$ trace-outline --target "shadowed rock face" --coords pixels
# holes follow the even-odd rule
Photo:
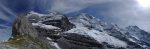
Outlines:
[[[32,14],[34,15],[30,15],[28,18],[31,23],[37,23],[41,22],[41,23],[46,25],[50,25],[61,28],[63,30],[61,31],[66,31],[72,29],[70,28],[76,27],[71,23],[70,23],[67,17],[62,15],[57,16],[59,15],[46,16],[39,17],[41,16],[36,15]]]
[[[25,16],[18,16],[18,17],[15,21],[12,28],[12,37],[14,38],[10,38],[8,42],[7,43],[14,46],[11,47],[16,47],[16,49],[49,49],[49,48],[41,39],[40,41],[40,37],[38,35],[39,32],[35,29],[29,21]]]
[[[30,14],[28,17],[29,21],[33,24],[34,22],[34,24],[38,24],[38,26],[33,25],[39,33],[38,35],[40,36],[47,37],[55,38],[59,38],[60,36],[57,35],[65,31],[67,31],[75,27],[75,25],[69,22],[68,18],[65,16],[57,14],[55,15],[49,15],[41,16],[34,14]],[[57,27],[57,29],[46,29],[50,27],[46,27],[50,25],[54,27]],[[44,25],[45,25],[45,28],[43,28],[42,25]],[[43,24],[41,25],[39,24]]]
[[[58,27],[62,29],[62,31],[66,31],[69,30],[75,26],[73,24],[69,22],[68,18],[64,16],[59,16],[62,18],[60,19],[51,19],[53,20],[50,19],[42,22],[43,24],[50,25]],[[48,19],[49,18],[54,17],[56,16],[52,16],[50,17],[44,17]]]
[[[62,49],[100,49],[98,48],[104,49],[103,46],[104,45],[99,44],[96,40],[90,37],[78,34],[74,33],[65,33],[67,34],[63,34],[63,37],[57,40],[57,41],[61,48],[62,46]]]
[[[15,36],[22,35],[29,35],[33,37],[38,37],[38,33],[36,29],[33,27],[32,26],[32,25],[28,20],[27,18],[23,16],[19,16],[15,21],[12,28],[12,36],[17,37]]]

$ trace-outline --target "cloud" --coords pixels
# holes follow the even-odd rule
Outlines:
[[[26,1],[30,4],[29,7],[29,8],[36,9],[34,8],[42,9],[40,8],[52,11],[57,11],[65,14],[79,11],[83,10],[89,7],[97,5],[97,6],[106,3],[110,4],[110,6],[109,7],[105,6],[103,6],[108,8],[108,10],[104,12],[102,12],[101,11],[103,10],[98,10],[96,11],[100,11],[100,12],[100,13],[97,12],[95,13],[101,15],[106,16],[113,22],[120,25],[121,27],[125,27],[129,25],[136,25],[143,29],[147,31],[150,31],[149,28],[150,30],[150,21],[149,23],[150,19],[149,20],[150,16],[150,8],[140,8],[137,2],[135,1],[137,0],[31,0],[33,1],[29,0],[24,0]],[[3,5],[1,1],[0,3],[0,19],[7,21],[11,21],[12,20],[11,17],[6,14],[7,13],[9,13],[11,15],[16,16],[16,15],[12,9],[5,6],[4,7],[4,3]],[[18,7],[18,4],[20,4],[16,2],[22,2],[18,0],[14,0],[16,1],[14,5],[12,6]],[[4,11],[6,12],[3,12]]]
[[[11,16],[16,16],[15,13],[8,8],[2,4],[1,3],[0,1],[0,10],[1,8],[0,13],[0,19],[10,22],[12,21]]]
[[[99,4],[109,2],[122,1],[120,0],[114,0],[116,1],[112,0],[53,0],[50,11],[58,11],[64,13],[69,13],[81,10],[89,6],[96,5],[94,4]]]
[[[150,25],[149,27],[150,23],[149,21],[150,21],[149,17],[150,19],[150,8],[141,8],[136,1],[137,0],[133,0],[131,1],[127,1],[119,2],[114,5],[112,4],[114,6],[110,7],[109,11],[103,13],[105,14],[102,15],[110,17],[111,20],[113,20],[111,21],[117,24],[119,24],[119,26],[124,27],[131,25],[135,25],[139,27],[144,30],[149,31],[150,31],[149,28],[150,30]]]
[[[9,26],[4,25],[0,24],[0,28],[8,28]]]
[[[69,13],[78,11],[82,10],[91,6],[95,6],[97,4],[101,5],[101,4],[105,3],[112,4],[111,7],[107,7],[110,9],[104,12],[96,13],[100,15],[103,14],[103,16],[106,16],[110,18],[111,19],[110,21],[117,24],[122,27],[125,27],[131,25],[136,25],[140,27],[142,29],[147,30],[145,31],[150,31],[149,28],[150,30],[150,21],[149,23],[150,19],[149,20],[150,16],[150,11],[149,13],[150,9],[148,8],[141,8],[136,0],[53,0],[51,5],[51,9],[49,10],[54,11],[58,11],[62,13]],[[96,11],[100,11],[102,10],[98,10]],[[106,7],[108,6],[103,6]]]

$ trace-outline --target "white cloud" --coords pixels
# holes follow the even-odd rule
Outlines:
[[[120,24],[120,26],[125,26],[123,27],[130,25],[136,25],[145,30],[150,31],[149,28],[150,30],[150,21],[149,23],[150,19],[149,20],[150,16],[150,11],[149,13],[150,9],[150,8],[141,8],[137,6],[139,6],[136,1],[137,0],[43,0],[45,1],[41,0],[34,0],[30,1],[34,4],[32,4],[33,7],[35,3],[36,4],[47,9],[48,7],[50,10],[51,11],[57,11],[62,13],[66,13],[64,14],[69,13],[79,11],[86,8],[90,6],[93,6],[97,4],[110,3],[110,2],[113,3],[111,2],[117,3],[111,7],[110,6],[110,10],[108,12],[104,12],[104,15],[111,17],[114,22],[118,24]],[[0,19],[6,20],[7,21],[11,21],[11,18],[5,14],[0,10]],[[12,15],[15,15],[15,13],[10,10],[10,9],[6,7],[1,4],[0,3],[0,8],[1,8],[5,11]]]
[[[0,23],[0,27],[8,28],[10,26],[8,26],[1,24]]]
[[[135,0],[134,1],[132,0],[133,1],[120,2],[121,4],[116,3],[119,5],[116,5],[109,9],[112,9],[104,14],[106,16],[107,16],[111,17],[114,22],[115,23],[119,24],[121,27],[125,27],[131,25],[136,25],[140,27],[142,29],[147,30],[145,31],[150,31],[149,28],[150,30],[150,21],[149,23],[150,19],[150,8],[143,8],[139,7],[138,2],[137,4]]]
[[[94,4],[99,4],[109,2],[114,2],[114,0],[58,0],[53,0],[52,7],[51,6],[51,11],[58,11],[64,13],[68,13],[78,11],[83,9],[89,6],[96,5]],[[116,1],[122,1],[120,0],[115,0]]]

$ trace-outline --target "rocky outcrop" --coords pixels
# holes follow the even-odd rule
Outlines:
[[[126,27],[125,31],[126,29],[126,33],[124,34],[126,34],[128,38],[130,38],[135,41],[137,42],[135,43],[142,45],[146,45],[144,47],[148,49],[150,48],[150,41],[149,43],[150,39],[150,34],[147,32],[143,30],[136,26],[130,26]]]
[[[38,37],[38,33],[36,29],[33,27],[32,26],[32,25],[26,17],[22,16],[18,16],[13,25],[12,30],[12,36],[15,37],[20,35],[24,36],[22,35],[28,35],[34,37]]]
[[[94,39],[90,37],[78,34],[74,33],[65,33],[67,34],[63,34],[63,37],[57,40],[57,42],[62,49],[99,49],[99,48],[103,49],[103,45],[102,45],[99,43]]]
[[[59,14],[47,15],[37,15],[36,13],[37,17],[35,17],[35,15],[30,14],[28,17],[28,18],[32,24],[37,30],[39,32],[39,36],[51,38],[53,41],[54,42],[56,42],[59,46],[61,49],[99,49],[99,48],[103,49],[103,45],[102,45],[93,38],[88,36],[78,34],[74,33],[62,33],[65,32],[73,28],[75,28],[75,25],[71,23],[70,22],[67,17],[64,16]],[[44,40],[46,40],[45,38]],[[49,38],[48,40],[50,40]]]
[[[56,14],[49,13],[53,15],[41,15],[30,13],[32,14],[28,15],[28,18],[29,20],[39,33],[39,36],[48,37],[50,37],[54,39],[60,38],[59,34],[63,32],[71,29],[75,27],[75,25],[69,22],[68,18],[65,16],[58,14],[54,13]]]
[[[48,25],[50,25],[58,27],[62,29],[62,31],[66,31],[69,30],[75,26],[71,23],[69,21],[67,17],[62,15],[54,15],[56,16],[51,16],[43,17],[43,19],[46,19],[41,23]]]
[[[61,28],[63,30],[61,31],[66,31],[71,29],[71,28],[75,27],[74,24],[70,23],[67,17],[61,14],[55,13],[56,14],[51,13],[48,15],[40,15],[31,13],[28,17],[28,18],[31,23],[41,23],[46,25],[50,25]],[[51,15],[50,16],[50,14],[51,14]]]
[[[22,15],[23,16],[18,16],[13,25],[12,30],[12,37],[8,40],[10,41],[6,42],[6,44],[12,46],[10,47],[15,47],[17,49],[49,49],[50,47],[45,44],[42,40],[41,41],[39,35],[38,37],[39,32],[34,28],[27,18],[28,17],[26,17]]]

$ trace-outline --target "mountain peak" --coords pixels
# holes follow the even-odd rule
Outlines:
[[[140,28],[137,26],[129,26],[126,28]]]
[[[138,26],[129,26],[125,28],[128,30],[135,30],[133,31],[141,30]]]

